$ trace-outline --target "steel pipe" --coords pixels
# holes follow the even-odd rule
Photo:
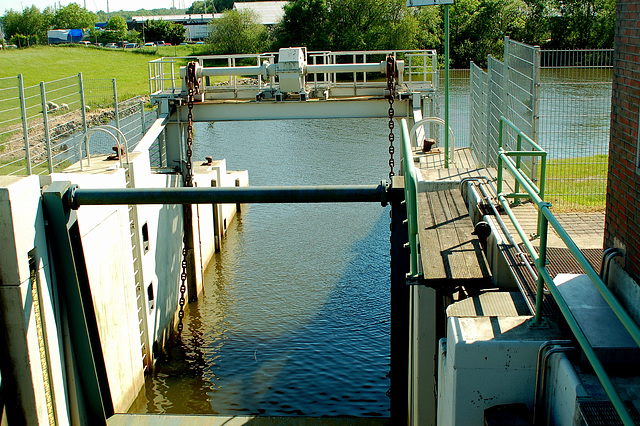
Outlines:
[[[84,205],[125,205],[148,204],[200,204],[223,203],[318,203],[341,202],[379,202],[386,206],[387,187],[382,184],[378,185],[354,185],[269,187],[225,187],[203,188],[176,188],[90,189],[72,188],[69,198],[69,204],[72,209],[77,209]]]
[[[307,74],[328,73],[355,72],[379,72],[386,75],[386,61],[382,61],[379,63],[360,63],[338,64],[324,64],[308,65],[306,66]]]

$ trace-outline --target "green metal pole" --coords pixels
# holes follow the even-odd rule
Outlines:
[[[539,270],[539,275],[543,277],[546,282],[550,292],[551,293],[574,335],[584,352],[606,393],[620,417],[624,425],[635,425],[624,403],[620,397],[605,370],[569,308],[557,288],[548,272],[544,268]],[[590,266],[589,269],[594,270]]]
[[[548,232],[548,221],[544,215],[540,215],[538,231],[540,235],[540,239],[539,256],[537,260],[538,266],[538,271],[546,267],[546,252]],[[540,324],[542,320],[542,308],[544,289],[544,279],[540,273],[538,275],[536,297],[535,315],[533,323],[536,325]],[[551,205],[547,202],[547,208]]]
[[[296,186],[284,187],[235,187],[193,188],[138,188],[86,189],[76,188],[72,191],[69,203],[75,209],[83,205],[117,205],[140,204],[200,204],[223,203],[310,203],[333,202],[380,202],[386,206],[386,188],[382,185],[373,185]]]
[[[445,115],[444,119],[445,123],[445,153],[444,157],[445,161],[445,168],[449,168],[449,92],[449,43],[450,39],[449,28],[449,4],[445,4],[444,9],[445,42],[444,50],[445,52]]]

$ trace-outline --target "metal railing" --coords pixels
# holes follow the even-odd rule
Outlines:
[[[417,190],[418,183],[417,172],[415,168],[409,131],[406,119],[402,118],[401,123],[402,167],[404,179],[404,187],[408,227],[408,234],[410,250],[410,274],[415,277],[419,272],[418,259],[418,233]]]
[[[588,360],[617,412],[625,425],[635,424],[592,347],[556,286],[546,267],[546,258],[548,226],[552,226],[599,292],[637,344],[640,346],[640,329],[618,301],[564,229],[550,211],[551,204],[544,201],[544,167],[541,167],[540,187],[537,187],[512,158],[534,153],[524,151],[508,152],[500,148],[499,152],[498,185],[498,199],[507,213],[535,264],[538,274],[535,314],[532,320],[533,325],[542,324],[542,302],[545,283]],[[526,197],[535,204],[539,212],[538,219],[538,230],[540,238],[540,245],[538,254],[533,248],[508,203],[507,196],[518,199]],[[502,194],[503,180],[502,168],[503,164],[517,182],[514,194]],[[513,128],[521,138],[532,144],[537,151],[535,155],[543,154],[540,159],[546,158],[546,153],[509,121],[501,117],[500,129],[502,136],[503,124]],[[519,193],[520,184],[525,192]]]
[[[140,140],[156,116],[155,112],[145,111],[144,99],[139,96],[119,102],[115,79],[83,79],[82,73],[26,87],[22,75],[0,79],[0,175],[20,175],[43,174],[61,171],[79,159],[78,150],[84,134],[92,127],[109,124],[120,130],[133,147]],[[113,140],[97,137],[92,147],[96,153],[110,153]]]
[[[407,87],[414,92],[426,89],[433,90],[438,87],[437,53],[433,50],[387,50],[365,51],[308,51],[304,50],[307,64],[314,65],[377,63],[385,60],[387,55],[393,55],[396,59],[405,61],[403,80]],[[162,92],[181,90],[182,82],[180,78],[179,67],[190,61],[196,61],[202,66],[211,67],[222,66],[227,67],[248,66],[260,66],[265,59],[271,63],[277,62],[278,52],[266,52],[261,54],[231,55],[206,55],[155,59],[149,62],[149,89],[151,96]],[[315,90],[338,89],[352,89],[351,95],[358,94],[353,92],[353,88],[386,87],[386,78],[381,72],[323,72],[306,74],[308,87]],[[266,82],[259,74],[248,78],[233,76],[216,81],[205,79],[200,91],[211,93],[221,93],[233,98],[238,98],[238,91],[253,91],[268,87],[272,88],[277,82],[277,77],[272,77]]]

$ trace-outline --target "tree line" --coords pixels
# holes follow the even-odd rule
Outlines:
[[[232,10],[232,0],[206,0],[207,12],[226,10],[222,18],[211,21],[208,43],[211,53],[254,53],[292,46],[305,46],[311,50],[435,49],[443,53],[444,41],[444,6],[406,8],[406,0],[292,0],[286,5],[283,20],[272,28],[261,25],[253,12]],[[471,60],[483,66],[488,54],[501,57],[504,37],[547,48],[613,48],[615,16],[615,0],[456,0],[450,7],[450,57],[452,67],[466,67]],[[47,8],[41,12],[35,5],[18,12],[11,10],[0,18],[7,40],[18,38],[23,44],[47,44],[47,30],[53,28],[93,28],[98,16],[73,3],[65,7],[55,10]],[[129,39],[135,41],[141,38],[141,34],[126,30],[125,12],[119,12],[110,18],[105,29],[91,32],[92,41]],[[184,27],[164,21],[147,21],[144,31],[153,33],[145,39],[164,40],[174,44],[184,39]],[[187,11],[204,13],[205,1],[196,0]]]
[[[406,0],[292,0],[286,5],[283,20],[271,30],[257,24],[257,17],[249,12],[228,11],[223,18],[211,23],[209,43],[214,53],[252,53],[292,46],[305,46],[311,50],[436,49],[439,53],[444,51],[444,6],[406,7]],[[529,44],[548,49],[613,48],[615,17],[615,0],[456,0],[450,7],[450,60],[453,67],[466,68],[471,60],[480,65],[486,65],[487,55],[502,57],[505,36]]]

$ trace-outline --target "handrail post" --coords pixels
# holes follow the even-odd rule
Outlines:
[[[538,271],[546,267],[546,254],[548,235],[548,220],[543,214],[539,214],[538,227],[540,238],[539,256],[537,261]],[[538,274],[536,294],[535,317],[534,315],[533,325],[540,325],[542,321],[542,308],[544,293],[544,279],[542,274]],[[545,208],[548,209],[551,203],[544,203],[539,209]]]
[[[516,143],[516,149],[518,152],[522,151],[522,136],[518,133],[517,132]],[[522,159],[520,155],[516,155],[516,167],[520,172],[521,170]],[[520,191],[520,187],[519,180],[515,178],[515,193],[519,193]],[[521,199],[517,198],[514,200],[514,204],[520,204],[520,200]]]

